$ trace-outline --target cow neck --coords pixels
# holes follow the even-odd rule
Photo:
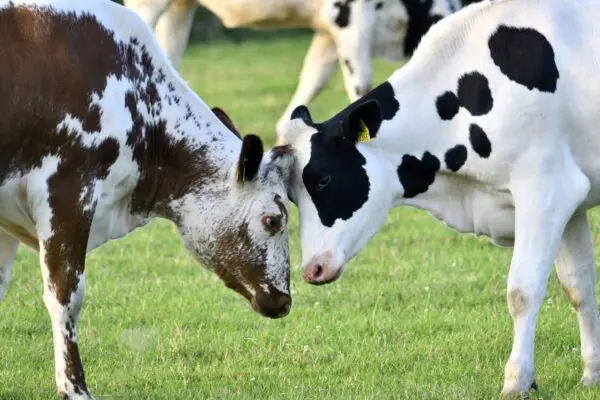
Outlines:
[[[461,167],[465,164],[468,143],[464,143],[463,136],[460,141],[454,131],[455,125],[441,120],[436,109],[436,97],[441,94],[428,90],[428,71],[418,65],[409,63],[398,71],[388,80],[393,89],[394,97],[400,107],[393,117],[382,122],[377,138],[373,143],[379,153],[378,157],[385,170],[389,170],[389,179],[394,183],[390,186],[394,205],[404,204],[428,210],[430,201],[437,198],[437,188],[434,182],[438,183],[448,176],[456,177],[461,175]]]
[[[241,147],[241,142],[210,110],[194,93],[185,93],[182,97],[182,105],[185,98],[188,102],[174,113],[171,109],[170,115],[160,115],[156,123],[147,124],[144,128],[144,146],[137,153],[134,149],[134,156],[139,163],[140,177],[132,197],[132,211],[139,214],[164,217],[173,220],[178,219],[170,206],[173,201],[180,199],[187,194],[223,193],[229,189],[229,177],[238,157]]]

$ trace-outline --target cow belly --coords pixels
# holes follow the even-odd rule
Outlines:
[[[473,216],[474,235],[484,235],[490,238],[492,243],[501,247],[511,247],[514,245],[515,227],[515,214],[514,207],[505,203],[499,199],[495,199],[491,196],[478,204],[474,205]]]
[[[278,0],[274,1],[254,0],[199,0],[199,3],[203,5],[215,13],[226,27],[231,28],[245,27],[264,28],[289,27],[304,27],[308,25],[310,21],[298,7],[297,2],[290,0]]]
[[[444,181],[441,186],[443,195],[430,202],[415,206],[429,210],[434,217],[440,220],[456,231],[462,233],[471,233],[477,236],[486,236],[490,238],[493,244],[504,247],[512,247],[514,242],[515,222],[515,214],[511,196],[508,192],[500,190],[493,190],[483,185],[473,183],[459,182],[448,178],[448,182]]]

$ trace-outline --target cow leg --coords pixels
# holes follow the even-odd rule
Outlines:
[[[83,368],[79,353],[77,341],[77,325],[82,305],[85,286],[84,263],[85,254],[72,254],[60,251],[60,246],[64,249],[68,248],[66,243],[62,245],[56,245],[41,244],[40,259],[44,284],[43,300],[50,316],[53,334],[56,382],[59,393],[63,399],[92,399],[86,387]]]
[[[595,265],[592,235],[588,225],[587,212],[580,212],[573,217],[567,225],[560,244],[556,264],[557,275],[570,303],[573,307],[577,315],[580,330],[581,352],[584,365],[584,371],[582,381],[584,385],[594,384],[600,381],[600,321],[597,307],[596,288],[597,276]]]
[[[184,53],[188,40],[197,4],[194,0],[176,0],[166,9],[159,19],[156,28],[156,35],[162,48],[166,53],[175,68],[178,68]]]
[[[560,165],[560,159],[557,157],[537,171],[532,164],[522,169],[526,173],[513,181],[511,188],[515,206],[515,245],[508,278],[507,298],[509,311],[514,323],[514,334],[512,351],[505,368],[505,378],[503,392],[505,396],[527,394],[531,388],[536,388],[534,380],[534,340],[537,315],[546,292],[547,281],[557,254],[560,241],[568,221],[587,195],[590,185],[587,179],[570,159],[564,161],[566,165]],[[553,171],[548,167],[553,164],[560,168]]]
[[[0,233],[0,300],[1,302],[6,293],[11,277],[12,264],[14,260],[19,243],[19,241],[8,234]]]
[[[160,17],[169,6],[172,0],[124,0],[124,5],[132,9],[154,30]]]
[[[58,164],[56,171],[47,178],[47,201],[39,201],[35,212],[40,252],[40,263],[43,280],[43,300],[50,317],[53,335],[55,364],[55,375],[58,392],[63,399],[92,400],[86,385],[83,367],[78,348],[77,324],[82,306],[85,287],[85,278],[84,271],[88,240],[95,207],[94,196],[94,181],[89,179],[87,184],[78,188],[78,181],[88,178],[79,171],[66,165]]]
[[[326,33],[320,32],[316,32],[313,37],[311,45],[305,58],[296,91],[282,116],[277,123],[277,143],[281,145],[284,141],[282,136],[284,124],[290,117],[293,111],[297,106],[308,104],[321,90],[329,79],[335,68],[337,57],[336,47],[332,37]]]

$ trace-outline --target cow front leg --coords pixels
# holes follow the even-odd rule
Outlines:
[[[566,225],[589,191],[589,181],[570,160],[565,160],[563,166],[558,159],[545,164],[543,169],[536,171],[534,167],[521,168],[524,176],[514,177],[511,186],[515,207],[515,245],[508,278],[507,297],[509,312],[513,319],[514,328],[513,347],[505,369],[505,376],[503,394],[507,397],[527,394],[531,388],[537,388],[534,379],[534,338],[538,312],[546,292],[547,281]],[[556,173],[549,167],[560,168]]]
[[[85,286],[84,263],[85,254],[69,254],[69,243],[59,244],[55,242],[40,243],[40,259],[44,284],[43,293],[43,299],[50,316],[53,334],[55,365],[55,376],[59,395],[64,399],[92,399],[85,382],[83,367],[78,349],[77,332],[77,326],[83,300]]]
[[[322,89],[329,79],[335,68],[337,59],[337,55],[335,43],[333,39],[329,34],[321,32],[316,32],[313,37],[310,47],[305,57],[297,88],[291,100],[282,116],[277,123],[276,129],[277,133],[277,144],[284,144],[283,131],[284,125],[291,115],[294,109],[300,105],[307,105]]]
[[[0,231],[0,301],[2,301],[5,295],[9,285],[11,277],[12,264],[14,260],[19,243],[19,241],[11,236]]]
[[[188,40],[197,4],[194,0],[174,0],[171,4],[163,13],[159,19],[156,28],[156,35],[162,48],[166,53],[175,68],[178,68],[184,53]]]
[[[556,264],[556,271],[562,287],[577,315],[580,331],[581,353],[584,366],[583,376],[581,381],[585,386],[600,382],[600,320],[597,308],[596,288],[597,276],[594,256],[593,241],[587,218],[587,212],[580,212],[573,217],[567,225],[560,244]]]

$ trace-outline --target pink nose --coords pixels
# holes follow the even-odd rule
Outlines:
[[[333,282],[341,275],[342,268],[332,268],[332,259],[331,254],[327,253],[323,255],[315,257],[305,266],[303,274],[304,281],[314,285],[321,285]]]

